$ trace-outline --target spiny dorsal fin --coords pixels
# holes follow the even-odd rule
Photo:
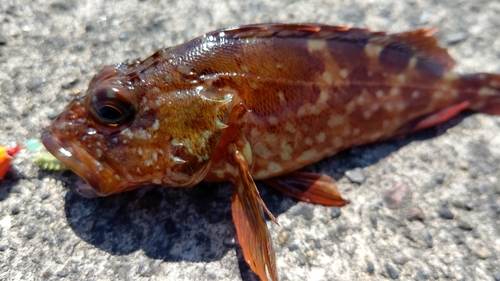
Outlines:
[[[357,45],[376,44],[383,48],[387,48],[391,51],[400,52],[419,59],[425,69],[438,75],[451,69],[454,65],[454,61],[445,49],[439,46],[436,39],[432,36],[436,30],[434,29],[418,29],[414,31],[390,34],[383,32],[374,32],[367,29],[332,26],[317,24],[270,24],[258,24],[222,29],[208,33],[204,36],[222,37],[226,39],[259,38],[293,38],[316,39],[331,41],[340,41]]]
[[[226,28],[217,30],[206,34],[206,36],[221,36],[222,31],[225,38],[267,38],[271,37],[292,38],[328,39],[332,39],[340,37],[347,34],[353,35],[356,34],[370,34],[379,36],[387,34],[384,32],[372,32],[368,29],[354,28],[316,24],[305,23],[303,24],[282,24],[269,23],[265,24],[257,24]]]

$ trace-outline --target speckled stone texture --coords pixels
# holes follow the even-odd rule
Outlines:
[[[448,122],[405,138],[351,149],[306,168],[310,171],[323,172],[337,178],[341,192],[353,202],[344,208],[330,208],[294,201],[260,183],[262,196],[281,224],[281,228],[269,222],[270,231],[274,241],[280,280],[500,280],[500,117],[464,113]],[[92,75],[106,65],[151,54],[156,49],[178,44],[220,27],[261,22],[316,22],[398,32],[421,27],[439,27],[436,36],[458,62],[457,70],[461,72],[487,71],[500,73],[500,3],[496,0],[461,1],[404,0],[272,1],[150,1],[0,0],[0,144],[9,145],[39,137],[41,132],[72,98],[73,93],[84,89]],[[235,235],[229,203],[232,187],[227,184],[202,184],[190,189],[163,189],[151,187],[120,195],[89,200],[74,193],[77,177],[70,172],[41,172],[32,161],[33,154],[21,152],[14,162],[12,170],[0,184],[0,280],[257,280],[243,260]]]

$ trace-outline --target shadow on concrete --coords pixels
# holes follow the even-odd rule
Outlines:
[[[167,189],[151,186],[130,192],[103,198],[85,199],[70,189],[66,196],[65,210],[68,223],[79,237],[86,242],[114,255],[125,255],[141,249],[149,258],[172,261],[207,262],[221,259],[228,251],[236,249],[241,275],[244,281],[258,280],[243,259],[241,249],[235,240],[235,231],[231,216],[230,201],[232,186],[228,183],[202,183],[192,188],[184,189]],[[418,141],[435,137],[444,133],[447,129],[456,125],[470,114],[465,113],[436,127],[414,133],[404,138],[349,149],[305,168],[305,171],[325,172],[336,179],[343,177],[345,172],[357,167],[366,167],[374,164],[412,141]],[[262,183],[258,183],[263,198],[271,212],[277,216],[291,208],[297,202],[266,186]],[[66,186],[75,186],[77,175],[66,177]]]

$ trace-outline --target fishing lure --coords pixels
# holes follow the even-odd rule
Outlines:
[[[50,153],[46,151],[42,151],[35,157],[34,162],[38,165],[44,170],[55,171],[60,171],[68,169],[62,163]]]
[[[104,196],[134,189],[149,183],[170,187],[190,187],[202,181],[231,181],[235,187],[231,202],[233,219],[246,262],[262,280],[278,280],[273,248],[264,217],[264,212],[276,221],[263,202],[253,180],[261,180],[291,196],[303,201],[330,206],[342,206],[348,202],[341,197],[332,178],[326,175],[300,172],[295,170],[350,147],[402,135],[431,126],[451,118],[465,109],[491,114],[500,115],[500,75],[485,73],[462,75],[451,72],[454,62],[446,50],[438,46],[431,30],[423,29],[397,34],[315,24],[258,24],[214,31],[181,45],[161,50],[143,60],[138,59],[106,67],[90,81],[87,91],[73,100],[42,136],[42,142],[49,151],[88,183],[80,188],[84,195]]]
[[[44,170],[55,171],[66,170],[67,168],[56,158],[50,153],[44,149],[42,144],[39,139],[29,139],[25,144],[25,146],[28,151],[37,151],[43,149],[35,156],[34,161],[40,168]]]
[[[16,146],[10,149],[6,146],[0,146],[0,180],[2,180],[9,169],[12,162],[14,158],[13,157],[20,151],[22,147],[18,144],[16,144]]]

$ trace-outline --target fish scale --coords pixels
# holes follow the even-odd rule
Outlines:
[[[78,188],[84,196],[105,196],[134,189],[152,183],[168,187],[190,187],[202,181],[231,181],[235,186],[231,201],[233,220],[245,260],[261,280],[279,280],[272,243],[264,218],[264,211],[277,224],[259,194],[253,179],[260,179],[284,193],[303,201],[330,206],[341,206],[347,204],[338,191],[334,180],[327,175],[297,172],[300,168],[350,147],[403,135],[438,124],[467,109],[500,116],[500,75],[484,73],[461,75],[451,72],[454,61],[432,36],[434,30],[424,29],[394,34],[359,29],[312,24],[259,24],[213,31],[181,45],[158,51],[144,60],[138,59],[106,67],[90,81],[87,92],[75,98],[42,135],[42,141],[48,150],[87,182]]]

